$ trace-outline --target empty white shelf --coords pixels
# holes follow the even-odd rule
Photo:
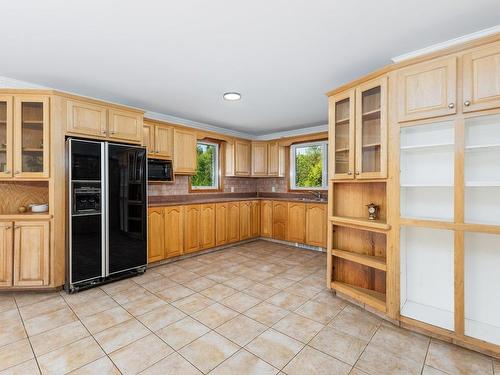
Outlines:
[[[401,315],[410,318],[427,323],[432,325],[450,330],[454,330],[454,313],[451,311],[443,310],[435,307],[422,304],[411,301],[406,301],[406,303],[402,306],[401,311]]]

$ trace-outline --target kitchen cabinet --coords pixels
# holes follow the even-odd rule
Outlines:
[[[333,159],[330,166],[330,175],[335,179],[350,179],[354,178],[355,163],[355,90],[353,89],[329,98],[329,146],[333,154]]]
[[[41,286],[49,284],[49,260],[50,256],[49,237],[49,222],[27,221],[19,221],[14,223],[14,275],[13,284],[16,286]]]
[[[14,145],[13,149],[14,161],[14,178],[49,178],[49,98],[45,96],[14,96]]]
[[[249,141],[239,140],[235,140],[232,142],[227,142],[225,145],[225,152],[226,156],[225,161],[226,176],[251,176],[251,144]]]
[[[289,202],[288,205],[288,241],[293,242],[301,243],[305,243],[306,211],[305,203]]]
[[[497,42],[486,47],[478,49],[464,55],[462,59],[463,79],[463,112],[468,112],[496,108],[500,107],[500,43]]]
[[[261,215],[260,210],[260,202],[258,201],[251,201],[251,219],[250,230],[251,234],[250,234],[252,238],[259,237],[260,235],[260,219]]]
[[[323,204],[307,203],[305,209],[305,244],[312,246],[316,246],[326,248],[327,234],[327,205]]]
[[[145,120],[143,127],[143,140],[142,145],[146,148],[148,157],[154,157],[154,131],[155,125],[151,123],[147,123]]]
[[[172,159],[173,155],[173,128],[168,126],[162,125],[156,125],[154,133],[154,151],[155,157],[165,158],[168,159]]]
[[[239,231],[240,223],[240,217],[239,202],[229,202],[228,204],[227,227],[227,231],[228,243],[236,242],[240,240],[240,235]]]
[[[251,144],[251,163],[252,167],[251,172],[252,176],[268,176],[268,143],[266,142],[253,141]]]
[[[228,203],[216,203],[216,211],[215,218],[216,222],[215,226],[216,234],[216,246],[220,246],[228,243],[228,227],[227,223],[228,215]]]
[[[194,175],[196,172],[196,163],[197,165],[196,150],[197,142],[196,133],[188,130],[180,129],[175,128],[173,132],[174,134],[174,173],[177,174]]]
[[[239,226],[240,236],[240,240],[243,240],[251,238],[251,201],[241,201],[240,204]]]
[[[71,133],[77,135],[85,135],[97,137],[102,137],[107,135],[107,107],[91,103],[75,100],[67,100],[66,105],[67,118],[66,127],[67,133]]]
[[[200,234],[200,225],[201,211],[200,205],[186,205],[185,208],[185,215],[184,222],[185,220],[184,231],[185,234],[184,239],[184,252],[189,253],[200,250],[201,239]]]
[[[457,63],[457,56],[449,56],[451,57],[440,58],[417,64],[399,70],[397,76],[398,114],[398,118],[400,122],[434,117],[455,114],[457,109],[456,101]]]
[[[164,232],[165,234],[165,249],[166,257],[169,258],[184,254],[184,206],[169,206],[165,208]]]
[[[108,135],[110,139],[122,141],[136,142],[140,143],[142,140],[143,114],[119,109],[111,108],[108,111]]]
[[[268,141],[268,166],[267,171],[268,176],[274,176],[285,177],[285,146],[280,146],[278,141]]]
[[[13,222],[0,222],[0,286],[12,286],[12,267],[13,261],[12,257],[13,243]]]
[[[200,222],[200,248],[203,249],[214,247],[216,242],[215,237],[215,217],[216,213],[215,204],[201,204],[200,215],[201,215]]]
[[[269,200],[262,200],[261,203],[261,236],[264,237],[271,238],[273,233],[273,202]]]
[[[284,201],[273,201],[272,234],[272,238],[280,240],[287,240],[288,235],[287,231],[288,219],[288,203]]]
[[[11,178],[13,174],[13,118],[12,114],[13,110],[13,100],[12,96],[0,96],[0,178]]]
[[[159,261],[165,259],[165,237],[166,235],[165,230],[166,228],[164,220],[165,218],[165,213],[163,208],[148,208],[148,263]]]

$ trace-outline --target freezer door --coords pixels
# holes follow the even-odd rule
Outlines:
[[[107,166],[106,170],[107,178],[106,187],[107,195],[106,199],[107,241],[108,262],[107,267],[108,275],[146,265],[147,261],[147,200],[146,167],[146,152],[144,148],[109,143],[107,147]]]

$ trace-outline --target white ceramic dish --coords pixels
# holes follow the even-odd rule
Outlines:
[[[31,206],[30,204],[31,210],[32,212],[37,213],[47,212],[48,210],[48,204],[32,204]]]

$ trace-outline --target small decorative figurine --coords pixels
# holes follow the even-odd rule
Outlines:
[[[369,207],[368,208],[369,220],[373,220],[377,219],[379,207],[381,206],[371,203],[365,206]]]

